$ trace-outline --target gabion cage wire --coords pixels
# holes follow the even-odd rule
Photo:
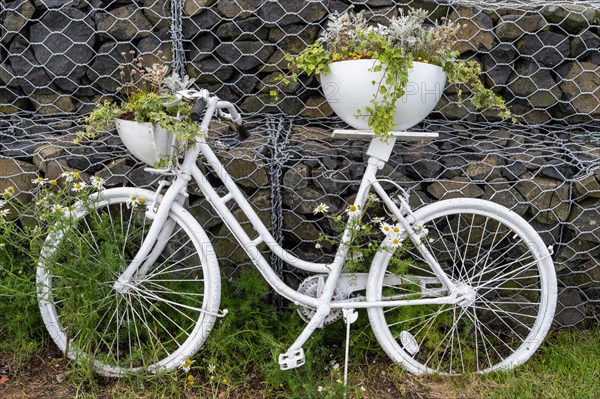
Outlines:
[[[384,174],[411,191],[414,206],[453,196],[481,197],[503,204],[530,220],[548,245],[554,244],[559,286],[559,307],[555,324],[568,327],[597,323],[600,312],[600,200],[600,49],[600,2],[520,1],[367,0],[359,1],[180,0],[98,1],[15,0],[0,2],[0,113],[0,190],[14,184],[20,191],[32,191],[31,177],[39,173],[51,179],[66,170],[80,170],[86,176],[101,175],[111,187],[125,184],[154,185],[157,178],[142,171],[144,166],[128,155],[117,137],[108,133],[95,142],[74,146],[71,142],[79,127],[78,118],[90,111],[97,101],[118,96],[118,67],[131,52],[142,56],[149,67],[160,49],[178,74],[188,73],[200,85],[237,104],[251,123],[253,138],[241,143],[224,126],[215,123],[214,144],[231,174],[237,179],[277,239],[298,255],[310,259],[328,259],[328,248],[314,248],[319,234],[333,235],[332,226],[311,214],[316,203],[324,202],[339,212],[350,202],[360,180],[365,142],[331,140],[331,128],[344,127],[324,101],[316,78],[303,78],[296,84],[285,87],[276,102],[270,94],[278,75],[287,70],[284,53],[297,53],[317,38],[331,12],[341,12],[351,6],[365,13],[375,23],[382,23],[408,6],[427,9],[431,21],[447,18],[463,23],[458,49],[463,58],[481,62],[487,85],[502,95],[522,124],[512,125],[498,121],[493,114],[458,105],[456,91],[449,87],[436,110],[418,129],[440,132],[440,138],[429,143],[401,143]],[[205,200],[192,190],[191,210],[212,236],[222,264],[230,273],[248,261],[224,227],[217,221]],[[301,281],[303,277],[272,259],[274,267],[290,281]]]

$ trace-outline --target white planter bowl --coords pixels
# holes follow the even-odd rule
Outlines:
[[[179,146],[179,142],[174,134],[159,126],[148,122],[138,122],[120,119],[115,119],[115,123],[119,136],[129,151],[138,159],[152,166],[156,165],[160,160],[165,158],[176,152]]]
[[[368,120],[370,115],[364,114],[366,107],[372,106],[371,101],[378,92],[379,85],[371,83],[383,81],[385,72],[373,72],[373,67],[378,64],[378,60],[364,59],[335,62],[329,65],[329,71],[326,75],[321,72],[321,84],[326,98],[332,109],[344,122],[358,130],[368,130]],[[395,130],[405,130],[421,122],[435,107],[442,95],[446,81],[446,76],[442,68],[435,65],[418,62],[413,62],[413,67],[409,72],[406,94],[396,102]]]

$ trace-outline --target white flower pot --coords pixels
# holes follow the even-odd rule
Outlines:
[[[378,93],[379,85],[371,82],[382,82],[384,78],[384,71],[373,72],[373,67],[378,64],[378,60],[368,59],[335,62],[329,65],[329,71],[326,75],[321,72],[321,83],[326,99],[335,113],[345,122],[354,128],[360,130],[368,130],[368,120],[370,115],[365,114],[365,108],[372,105],[371,101]],[[435,65],[418,62],[413,62],[413,67],[409,72],[406,94],[396,102],[395,130],[405,130],[421,122],[435,107],[442,95],[446,81],[446,76],[442,68]]]
[[[115,119],[115,123],[119,136],[127,148],[135,157],[149,165],[153,166],[166,157],[168,157],[176,152],[180,144],[175,135],[160,126],[147,122],[138,122],[120,119]]]

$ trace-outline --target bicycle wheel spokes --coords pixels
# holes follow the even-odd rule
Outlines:
[[[464,295],[464,299],[456,305],[433,305],[390,308],[370,311],[374,328],[380,328],[380,341],[390,356],[406,365],[415,373],[430,372],[457,374],[474,371],[480,372],[498,368],[509,368],[526,360],[539,344],[546,332],[552,318],[548,303],[548,294],[551,290],[552,270],[541,266],[548,258],[541,259],[545,250],[539,238],[531,228],[518,229],[526,222],[513,219],[516,215],[499,212],[487,212],[476,210],[487,203],[475,200],[464,200],[474,205],[438,205],[421,219],[427,232],[422,241],[447,275]],[[408,273],[435,280],[435,275],[419,251],[411,249],[396,251],[382,275],[381,293],[372,299],[394,298],[409,291],[406,285],[385,284],[396,274],[392,264],[405,264]],[[415,285],[411,298],[432,297],[431,292]]]
[[[200,246],[189,234],[190,229],[177,214],[170,216],[175,226],[166,246],[144,275],[135,277],[125,293],[113,290],[114,282],[130,263],[145,239],[151,223],[146,217],[145,207],[128,205],[128,196],[122,196],[114,203],[97,205],[83,216],[63,225],[56,234],[50,254],[40,261],[40,265],[44,295],[39,300],[52,308],[44,315],[46,324],[56,341],[68,343],[62,349],[69,352],[69,356],[83,362],[87,362],[100,373],[106,375],[118,375],[143,369],[156,372],[176,367],[202,343],[208,333],[207,329],[198,328],[204,321],[210,326],[214,321],[214,304],[207,303],[206,259],[199,255]]]

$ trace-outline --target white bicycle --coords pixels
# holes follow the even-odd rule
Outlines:
[[[168,170],[149,170],[173,176],[169,183],[164,180],[156,192],[138,188],[112,188],[96,194],[91,204],[81,204],[72,211],[69,220],[54,227],[45,241],[37,271],[38,297],[43,319],[52,339],[65,354],[78,362],[87,362],[101,375],[116,376],[142,371],[156,373],[174,369],[196,353],[206,340],[217,318],[227,315],[220,307],[220,273],[216,255],[205,231],[184,207],[189,182],[193,179],[275,292],[298,305],[307,325],[292,345],[278,359],[283,370],[304,364],[303,346],[315,329],[337,319],[347,309],[367,309],[373,332],[386,353],[412,373],[457,374],[509,369],[525,362],[539,346],[550,328],[557,299],[556,278],[550,251],[536,232],[522,217],[502,206],[485,200],[462,198],[445,200],[411,211],[405,196],[390,197],[375,174],[389,158],[397,139],[420,140],[436,136],[432,133],[395,132],[384,142],[365,131],[335,131],[333,136],[370,140],[368,163],[353,206],[362,211],[371,193],[378,195],[399,234],[385,237],[366,274],[345,270],[353,227],[361,212],[350,216],[333,261],[327,264],[304,261],[279,246],[202,136],[186,151],[181,163]],[[234,122],[246,136],[241,117],[233,105],[203,91],[182,91],[179,96],[195,100],[193,115],[201,118],[201,129],[208,132],[209,122],[216,115]],[[258,248],[261,243],[291,266],[312,273],[296,290],[288,286],[271,268]],[[221,196],[195,162],[200,155],[228,192]],[[257,234],[251,238],[229,210],[231,200],[244,212]],[[391,239],[404,243],[398,249]],[[386,185],[399,186],[385,179]]]

